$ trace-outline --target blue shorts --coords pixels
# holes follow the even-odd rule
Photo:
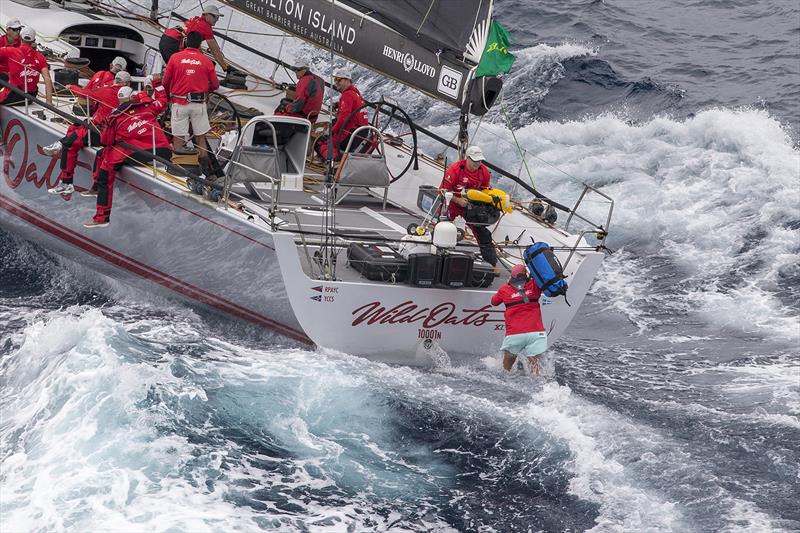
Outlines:
[[[505,336],[501,349],[515,355],[535,356],[545,352],[547,349],[547,336],[546,332],[530,332]]]

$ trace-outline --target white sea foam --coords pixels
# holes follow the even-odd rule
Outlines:
[[[789,227],[800,219],[800,155],[780,123],[762,110],[712,109],[682,121],[660,116],[642,124],[631,124],[610,114],[578,122],[529,124],[516,132],[517,140],[530,154],[528,159],[537,189],[569,206],[579,195],[582,181],[597,186],[616,200],[609,241],[611,248],[622,245],[642,261],[612,267],[612,273],[627,281],[604,281],[617,307],[631,309],[630,301],[664,294],[681,301],[686,308],[703,314],[707,320],[745,332],[800,340],[800,321],[797,310],[789,307],[779,299],[775,292],[790,290],[782,278],[798,274],[800,247],[796,230]],[[501,164],[507,168],[520,168],[510,135],[500,124],[483,124],[476,141],[489,153],[507,154]],[[651,280],[648,253],[667,257],[673,265],[675,285],[658,286]],[[602,220],[606,204],[588,202],[585,207],[594,220]],[[630,318],[640,326],[649,327],[652,317],[640,316]]]
[[[665,452],[669,468],[692,468],[691,456],[673,457],[682,447],[653,431],[573,395],[568,387],[500,373],[495,360],[485,362],[495,370],[446,367],[432,374],[409,368],[396,368],[326,351],[248,349],[217,339],[202,339],[189,323],[140,320],[122,325],[97,310],[75,309],[54,312],[26,327],[20,348],[3,359],[0,436],[0,479],[4,480],[0,498],[4,530],[177,530],[210,531],[267,528],[286,530],[389,529],[405,531],[454,529],[438,516],[438,497],[451,486],[456,474],[444,446],[435,453],[425,444],[404,445],[390,420],[398,416],[386,401],[401,402],[414,411],[447,413],[464,422],[467,434],[498,425],[500,433],[515,432],[538,455],[570,473],[569,491],[600,506],[596,531],[652,530],[683,531],[684,511],[648,479],[648,472],[630,461],[631,454],[662,457],[651,468],[663,468]],[[754,505],[744,503],[751,524],[769,520]],[[490,469],[480,472],[486,482],[495,482],[499,473]],[[198,348],[195,354],[175,355],[178,346]],[[411,509],[422,512],[414,522],[403,519]],[[737,501],[724,494],[720,502],[733,507]],[[379,510],[388,504],[394,511],[388,515]],[[466,447],[459,454],[482,454]],[[466,494],[452,491],[456,501]],[[335,496],[330,503],[320,494]]]

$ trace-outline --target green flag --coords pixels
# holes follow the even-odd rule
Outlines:
[[[515,56],[507,50],[510,43],[510,33],[503,27],[498,22],[492,21],[486,47],[482,55],[478,66],[475,73],[475,77],[496,75],[500,73],[506,73],[510,71],[515,60]]]

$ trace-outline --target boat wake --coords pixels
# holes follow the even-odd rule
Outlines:
[[[14,346],[0,364],[3,380],[0,432],[3,521],[11,530],[174,529],[189,530],[251,528],[294,530],[323,528],[366,530],[392,528],[403,531],[458,530],[512,531],[532,529],[553,530],[691,530],[698,526],[695,488],[715,484],[714,473],[683,450],[684,443],[572,392],[571,386],[554,382],[537,383],[521,376],[506,376],[490,362],[479,368],[446,368],[432,372],[387,366],[340,354],[237,344],[208,335],[187,317],[150,317],[113,306],[105,310],[78,306],[39,315],[12,340]],[[754,505],[720,488],[714,502],[753,526],[775,523]],[[559,350],[559,372],[568,376],[586,362]],[[487,507],[487,497],[502,501],[509,512],[497,513]]]

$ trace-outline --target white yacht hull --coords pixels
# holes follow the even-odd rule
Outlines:
[[[409,286],[352,281],[322,281],[310,278],[303,267],[294,233],[269,231],[265,225],[252,222],[188,192],[182,183],[154,177],[142,168],[125,168],[116,180],[111,226],[103,229],[87,229],[81,224],[93,215],[93,198],[81,198],[76,192],[69,201],[46,191],[56,183],[58,158],[45,156],[40,149],[62,133],[18,109],[0,108],[3,149],[3,178],[0,187],[0,223],[11,231],[75,261],[117,279],[148,287],[256,324],[298,341],[395,364],[425,365],[440,361],[445,352],[453,363],[473,361],[497,352],[503,336],[503,308],[490,306],[491,291],[472,289],[423,289]],[[602,261],[602,252],[578,252],[568,266],[571,307],[561,298],[543,300],[543,315],[551,343],[556,340],[573,318]],[[74,184],[87,189],[91,184],[92,149],[83,149]]]

